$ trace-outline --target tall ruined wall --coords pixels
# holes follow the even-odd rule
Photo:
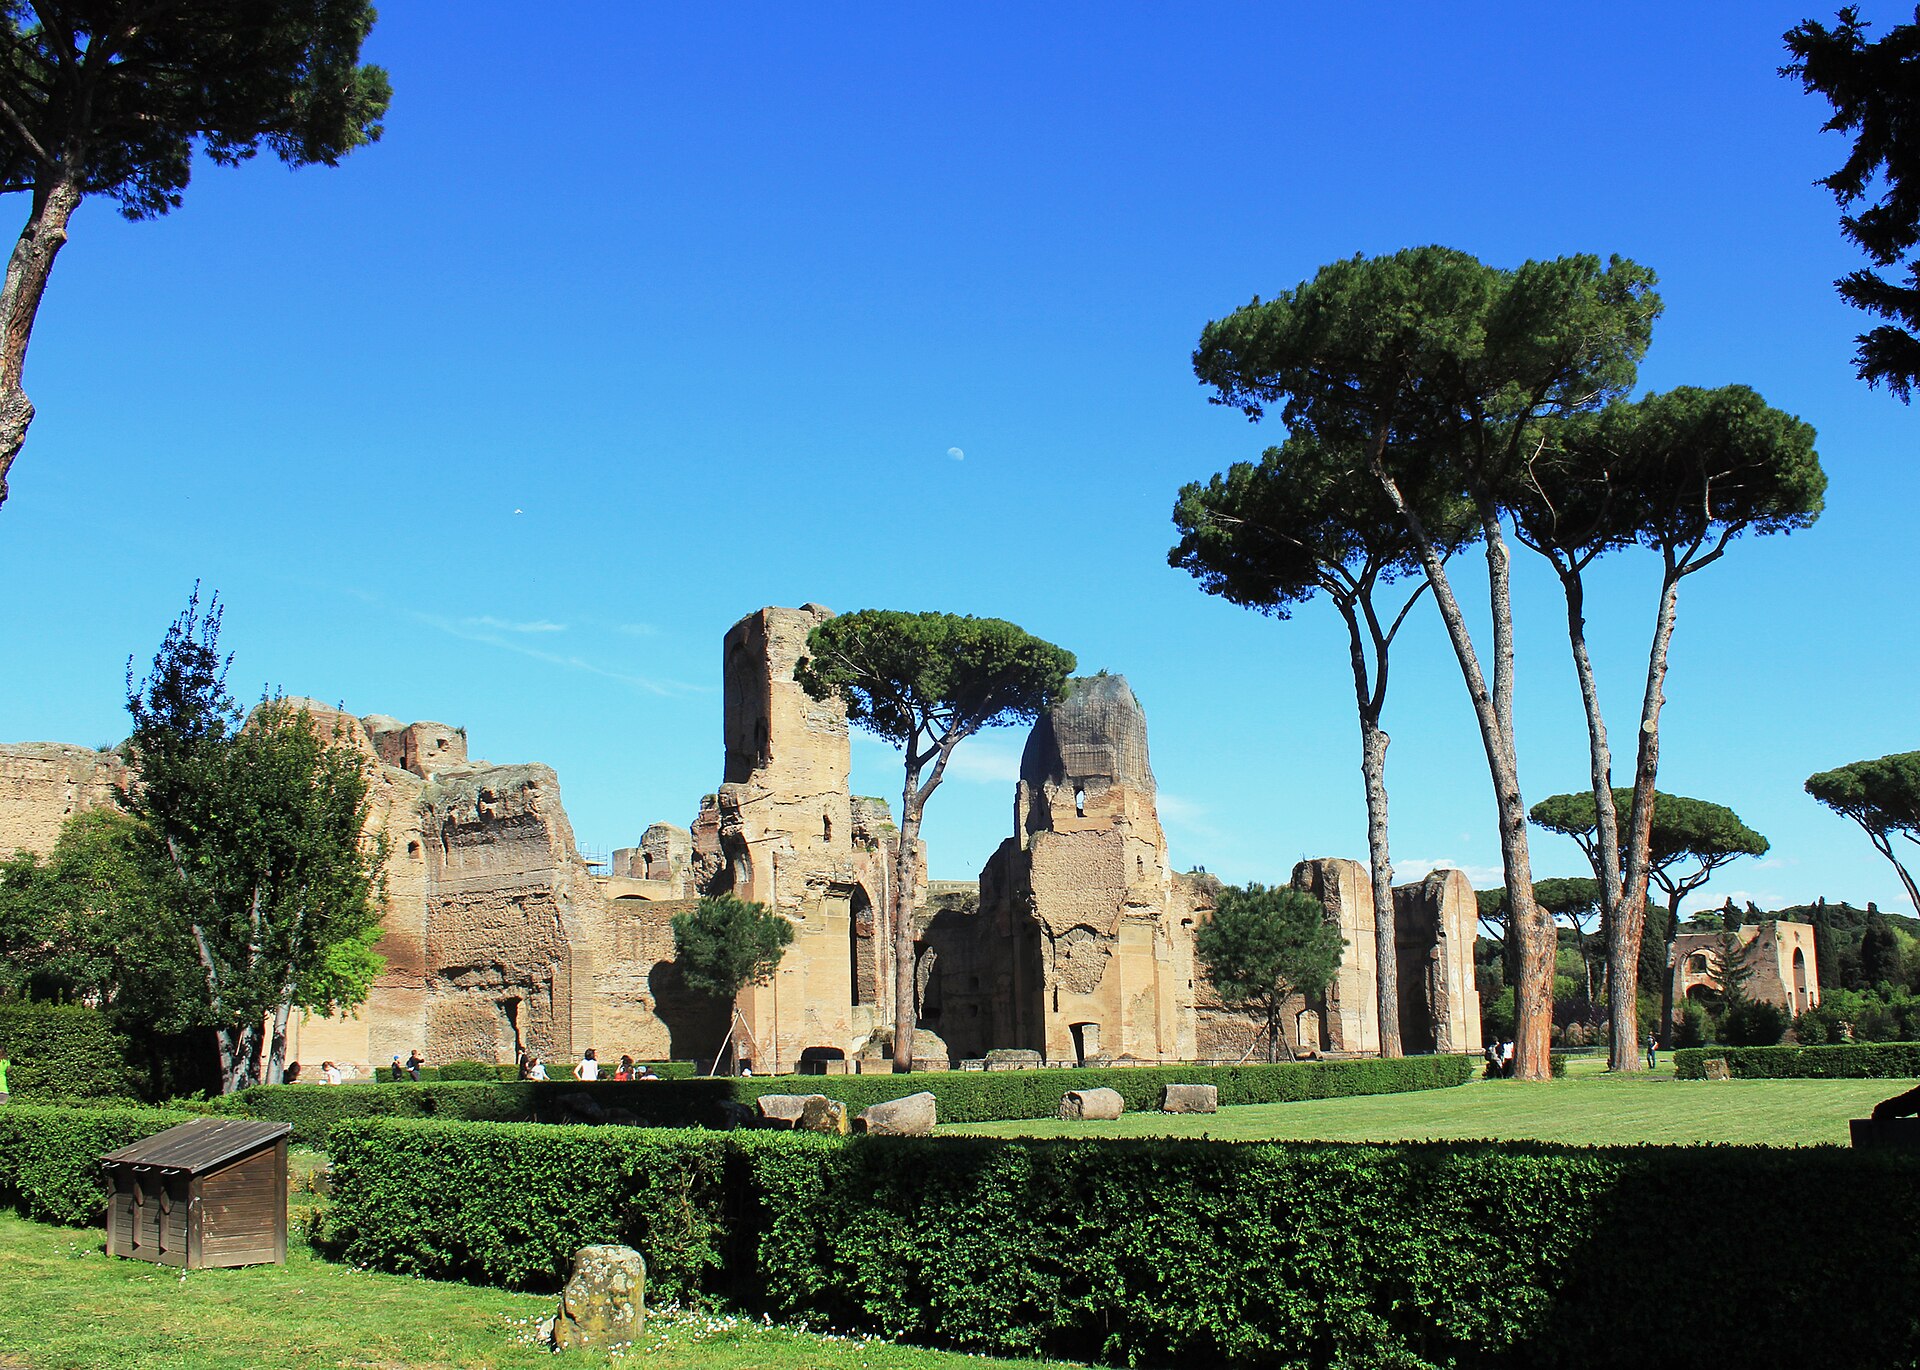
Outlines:
[[[0,744],[0,860],[23,850],[42,857],[52,851],[64,823],[74,815],[92,808],[116,806],[116,795],[126,784],[126,768],[117,753],[55,743]]]
[[[1006,996],[996,1007],[989,1046],[1030,1046],[1052,1059],[1180,1059],[1195,1051],[1190,891],[1173,876],[1155,806],[1144,713],[1123,676],[1105,675],[1074,680],[1066,696],[1036,722],[1024,750],[1015,806],[1016,832],[981,872],[979,909],[968,921],[949,920],[951,938],[965,930],[988,947],[1000,947],[1006,963],[992,976]],[[983,964],[985,956],[954,951],[955,959]]]
[[[1396,958],[1402,1049],[1407,1055],[1428,1052],[1478,1052],[1482,1046],[1479,1005],[1474,973],[1473,948],[1477,926],[1476,897],[1466,874],[1456,870],[1436,870],[1416,884],[1394,887]]]
[[[1745,965],[1752,975],[1743,988],[1750,998],[1775,1005],[1794,1015],[1819,1004],[1818,968],[1814,931],[1810,925],[1787,920],[1772,920],[1740,927],[1735,934],[1744,951]],[[1721,932],[1683,932],[1676,936],[1669,970],[1677,1022],[1680,1007],[1695,989],[1718,995],[1717,961]]]
[[[747,990],[740,999],[759,1069],[785,1068],[812,1046],[852,1053],[891,1018],[892,948],[878,932],[887,900],[890,843],[898,840],[882,806],[866,800],[857,816],[848,788],[850,757],[844,706],[811,698],[792,678],[813,627],[831,617],[831,611],[810,603],[798,609],[771,607],[747,616],[728,630],[723,645],[725,771],[722,786],[703,803],[691,830],[691,883],[703,893],[728,893],[767,905],[794,923],[795,938],[770,984]]]

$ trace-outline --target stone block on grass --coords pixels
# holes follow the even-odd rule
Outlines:
[[[875,1136],[923,1136],[931,1133],[937,1121],[936,1097],[930,1092],[922,1092],[897,1099],[875,1104],[861,1112],[856,1122],[856,1131]]]
[[[796,1130],[843,1136],[849,1133],[849,1119],[845,1103],[822,1095],[807,1096],[804,1109],[793,1125]]]
[[[1059,1113],[1061,1119],[1076,1120],[1108,1120],[1120,1118],[1124,1110],[1124,1101],[1119,1092],[1110,1088],[1067,1091],[1063,1096]]]
[[[541,1324],[548,1341],[557,1349],[590,1348],[615,1349],[629,1346],[644,1323],[645,1262],[638,1251],[622,1245],[606,1244],[585,1246],[575,1253],[571,1277],[561,1295],[557,1315]]]
[[[1215,1113],[1218,1109],[1218,1091],[1216,1086],[1208,1084],[1168,1084],[1163,1086],[1160,1111],[1167,1113]]]

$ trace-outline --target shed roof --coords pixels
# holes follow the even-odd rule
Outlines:
[[[101,1166],[129,1165],[175,1170],[191,1175],[203,1173],[291,1134],[290,1123],[247,1119],[204,1118],[178,1125],[100,1158]]]

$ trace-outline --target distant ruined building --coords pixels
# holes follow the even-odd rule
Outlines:
[[[581,859],[550,768],[470,760],[463,730],[301,704],[374,763],[373,821],[387,839],[385,970],[356,1014],[299,1022],[289,1055],[311,1066],[326,1057],[365,1071],[418,1047],[431,1060],[512,1060],[519,1049],[568,1060],[592,1045],[605,1057],[711,1058],[728,1028],[729,1007],[687,990],[674,967],[670,919],[708,894],[729,893],[766,904],[794,923],[795,938],[770,983],[745,991],[738,1004],[756,1070],[785,1071],[812,1060],[884,1063],[893,1013],[893,943],[883,924],[899,835],[884,801],[850,795],[848,722],[841,704],[811,699],[792,677],[811,629],[832,614],[812,605],[758,610],[730,628],[723,643],[724,765],[718,790],[702,799],[688,828],[657,821],[599,872]],[[1054,1061],[1240,1060],[1264,1052],[1264,1022],[1222,1006],[1195,960],[1194,929],[1211,915],[1215,881],[1173,870],[1157,811],[1144,712],[1122,675],[1084,677],[1031,728],[1013,797],[1013,829],[974,882],[927,882],[921,851],[915,956],[916,1061],[935,1068],[1015,1047]],[[1447,870],[1395,890],[1400,1030],[1406,1051],[1478,1051],[1479,1014],[1473,979],[1474,895],[1463,874]],[[1373,916],[1366,868],[1348,860],[1303,861],[1291,879],[1322,902],[1347,944],[1328,993],[1288,1004],[1291,1047],[1350,1055],[1378,1052]],[[127,777],[114,755],[45,743],[0,747],[0,852],[49,850],[68,815],[110,801]]]

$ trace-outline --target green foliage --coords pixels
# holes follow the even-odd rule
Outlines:
[[[1649,856],[1651,880],[1670,896],[1683,896],[1704,884],[1716,868],[1742,855],[1762,856],[1770,849],[1766,838],[1744,824],[1730,808],[1711,802],[1655,791]],[[1591,792],[1550,796],[1533,806],[1528,816],[1535,825],[1573,838],[1593,865],[1598,862],[1596,808]],[[1630,815],[1633,789],[1623,787],[1612,790],[1617,820],[1623,834]],[[1655,910],[1649,909],[1648,940],[1655,940],[1651,923]],[[1676,869],[1693,862],[1693,870]]]
[[[717,1293],[783,1317],[976,1351],[1148,1365],[1591,1365],[1594,1345],[1632,1363],[1787,1360],[1864,1366],[1908,1363],[1920,1347],[1903,1280],[1858,1281],[1858,1268],[1906,1269],[1908,1232],[1920,1217],[1920,1163],[1908,1155],[1835,1149],[1589,1148],[1481,1143],[1374,1145],[1133,1140],[827,1138],[795,1133],[711,1134],[366,1122],[345,1125],[337,1138],[328,1246],[347,1259],[388,1269],[554,1287],[579,1244],[623,1239],[648,1252],[664,1291]],[[1699,1240],[1766,1249],[1772,1258],[1710,1300],[1646,1299],[1645,1279],[1671,1249],[1671,1233],[1646,1215],[1696,1209]],[[1817,1258],[1831,1249],[1853,1253],[1848,1263]]]
[[[851,1112],[922,1090],[934,1093],[941,1122],[985,1122],[1056,1117],[1065,1091],[1108,1086],[1120,1092],[1129,1110],[1156,1109],[1165,1083],[1214,1083],[1223,1105],[1280,1102],[1451,1087],[1471,1078],[1473,1062],[1460,1056],[1423,1056],[1396,1060],[1362,1060],[1274,1065],[1092,1068],[834,1076],[669,1079],[647,1082],[452,1083],[260,1086],[206,1105],[209,1111],[289,1122],[301,1144],[325,1148],[332,1125],[347,1119],[385,1117],[480,1121],[578,1121],[577,1103],[583,1099],[621,1121],[659,1127],[727,1127],[762,1094],[819,1093],[846,1103]]]
[[[157,12],[132,0],[90,3],[36,0],[30,20],[24,6],[10,6],[0,36],[7,57],[0,65],[0,98],[22,124],[0,139],[0,191],[43,190],[59,179],[72,179],[86,192],[110,195],[129,219],[152,218],[180,205],[196,147],[223,165],[246,161],[264,146],[289,165],[335,164],[351,150],[379,139],[391,89],[381,68],[358,65],[359,50],[375,18],[367,0],[249,0],[245,15],[224,4],[176,6]]]
[[[501,1077],[501,1067],[494,1063],[471,1061],[450,1061],[437,1068],[434,1078],[446,1082],[469,1081],[497,1082]]]
[[[87,1006],[40,1003],[0,1003],[0,1056],[9,1057],[8,1086],[14,1099],[121,1097],[135,1092],[136,1079],[127,1062],[128,1041],[114,1033],[101,1013]]]
[[[1720,1036],[1727,1044],[1740,1047],[1755,1047],[1772,1046],[1780,1041],[1790,1021],[1785,1010],[1774,1004],[1759,1000],[1747,999],[1730,1005],[1720,1024]]]
[[[28,1218],[78,1227],[99,1222],[104,1210],[104,1189],[97,1163],[100,1156],[193,1118],[191,1114],[153,1109],[59,1107],[12,1104],[0,1109],[0,1204],[9,1205]]]
[[[1245,887],[1225,886],[1218,894],[1213,914],[1196,930],[1195,952],[1217,994],[1230,1007],[1262,1011],[1267,1019],[1270,1061],[1278,1058],[1284,1037],[1279,1017],[1286,1000],[1296,993],[1311,997],[1321,993],[1336,971],[1345,942],[1321,903],[1308,893],[1289,887],[1268,888],[1256,883]]]
[[[701,898],[693,911],[675,915],[671,921],[676,964],[689,989],[730,1002],[747,986],[765,983],[777,967],[794,934],[792,922],[762,905],[727,895]]]
[[[1795,1024],[1807,1023],[1820,1040],[1836,1043],[1851,1041],[1920,1041],[1920,997],[1902,985],[1861,990],[1835,989],[1824,991],[1819,1005],[1802,1014]]]
[[[1673,1040],[1676,1048],[1683,1049],[1701,1047],[1707,1042],[1711,1033],[1711,1020],[1705,1006],[1689,997],[1678,1008],[1676,1025]]]
[[[1920,1076],[1920,1043],[1876,1043],[1864,1044],[1809,1046],[1700,1047],[1680,1050],[1673,1053],[1676,1078],[1704,1079],[1703,1062],[1710,1058],[1726,1059],[1732,1075],[1738,1078],[1777,1079],[1903,1078]]]
[[[340,1123],[330,1139],[332,1202],[318,1243],[339,1259],[398,1272],[519,1288],[557,1289],[567,1279],[573,1254],[581,1245],[612,1242],[631,1245],[645,1253],[650,1298],[694,1297],[720,1263],[726,1210],[725,1139],[720,1133],[626,1128],[499,1126],[438,1122],[357,1120]]]
[[[1805,783],[1807,793],[1833,811],[1858,823],[1872,844],[1894,867],[1916,909],[1920,913],[1920,888],[1892,845],[1895,836],[1920,843],[1920,752],[1909,752],[1860,761],[1809,777]]]
[[[806,656],[795,669],[795,679],[815,698],[839,697],[847,707],[849,721],[915,757],[933,734],[965,736],[986,727],[1030,723],[1063,692],[1076,663],[1075,656],[1003,620],[939,613],[864,610],[829,619],[810,632]]]
[[[1870,919],[1863,935],[1860,948],[1860,972],[1863,985],[1875,987],[1900,983],[1904,977],[1900,947],[1894,931],[1884,918],[1875,917]]]
[[[1835,283],[1843,300],[1889,321],[1859,336],[1855,359],[1859,376],[1873,386],[1883,383],[1905,402],[1920,379],[1920,254],[1920,137],[1920,11],[1911,23],[1895,25],[1874,42],[1865,37],[1870,25],[1854,6],[1846,6],[1832,28],[1808,19],[1783,36],[1795,60],[1781,71],[1827,99],[1835,112],[1822,128],[1853,135],[1851,154],[1838,170],[1822,182],[1848,212],[1841,217],[1842,235],[1865,251],[1873,266],[1882,270],[1906,263],[1907,283],[1868,269],[1856,270]],[[1878,200],[1857,213],[1850,208],[1877,190]]]
[[[1482,1035],[1484,1041],[1512,1040],[1515,1021],[1515,988],[1509,985],[1504,987],[1495,997],[1482,1001]]]
[[[197,587],[185,610],[170,626],[147,679],[127,687],[133,729],[128,752],[141,777],[126,804],[142,824],[148,862],[202,964],[201,1000],[220,1044],[224,1090],[233,1091],[257,1076],[263,1049],[269,1053],[269,1078],[277,1078],[288,1014],[296,1007],[323,1013],[354,1006],[363,997],[383,962],[372,949],[381,919],[376,880],[385,851],[369,831],[369,762],[341,737],[323,737],[310,714],[281,699],[265,700],[243,728],[225,684],[226,663],[217,650],[222,615],[216,596],[201,613]],[[277,1031],[264,1041],[261,1024],[271,1016]]]

